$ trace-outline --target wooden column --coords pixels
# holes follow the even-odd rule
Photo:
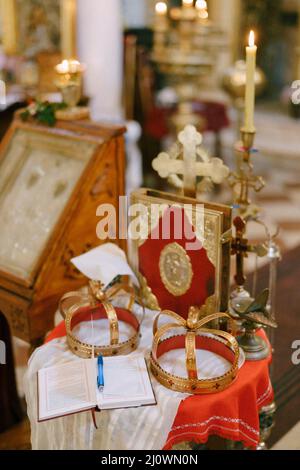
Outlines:
[[[17,54],[17,32],[16,9],[16,5],[15,0],[0,0],[0,14],[2,19],[3,37],[3,44],[4,52],[8,55],[13,55]]]
[[[242,0],[208,0],[208,9],[210,17],[216,24],[219,27],[225,32],[226,32],[229,38],[229,49],[228,53],[224,54],[224,65],[229,65],[240,58],[239,53],[240,45],[243,39],[241,36],[241,26]]]

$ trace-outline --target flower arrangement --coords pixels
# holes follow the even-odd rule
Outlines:
[[[54,126],[56,122],[56,111],[64,109],[68,106],[64,102],[60,103],[54,102],[56,103],[51,103],[47,101],[43,102],[37,101],[33,101],[35,102],[30,103],[28,107],[22,112],[20,116],[23,121],[27,121],[31,119],[35,119],[40,123],[50,126]]]

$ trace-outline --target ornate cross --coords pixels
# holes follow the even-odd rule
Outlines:
[[[236,230],[236,237],[232,239],[231,246],[231,254],[236,256],[236,271],[235,280],[238,287],[243,287],[246,281],[246,278],[244,274],[244,258],[248,258],[248,253],[253,253],[260,257],[265,257],[268,253],[267,247],[265,243],[259,244],[249,244],[248,240],[246,237],[246,221],[239,216],[234,219],[233,224]]]
[[[259,176],[254,176],[253,171],[252,164],[246,163],[247,167],[247,171],[244,167],[242,163],[239,170],[239,172],[231,173],[229,179],[229,185],[233,188],[238,188],[238,195],[235,201],[240,209],[240,213],[243,214],[247,209],[250,206],[251,202],[249,195],[251,188],[256,192],[260,192],[265,186],[265,182],[263,178]]]
[[[233,223],[236,230],[236,237],[232,241],[231,250],[231,254],[236,256],[236,272],[235,279],[237,286],[244,286],[245,282],[246,282],[246,278],[244,274],[244,258],[248,257],[248,252],[252,251],[252,247],[248,244],[248,239],[245,238],[246,228],[246,222],[240,217],[236,217]]]
[[[153,160],[152,166],[158,173],[161,178],[167,178],[173,175],[179,175],[183,176],[183,187],[185,196],[196,197],[197,187],[197,176],[208,177],[215,183],[220,184],[229,174],[229,168],[225,166],[222,160],[218,158],[207,159],[209,161],[197,161],[198,156],[203,159],[200,148],[202,141],[202,136],[193,125],[187,125],[183,131],[178,134],[178,139],[183,149],[183,153],[180,149],[173,159],[167,152],[160,153],[157,158]],[[183,155],[183,160],[178,159]]]

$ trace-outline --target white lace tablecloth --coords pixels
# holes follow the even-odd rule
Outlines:
[[[36,350],[30,358],[24,384],[28,415],[31,423],[31,433],[32,449],[37,450],[71,450],[75,449],[82,450],[159,450],[163,448],[176,415],[181,400],[185,398],[184,394],[171,392],[160,385],[156,380],[152,379],[153,386],[157,401],[156,406],[107,411],[102,411],[96,415],[98,429],[94,428],[91,412],[86,412],[41,423],[37,423],[37,371],[41,368],[78,360],[76,356],[70,352],[67,345],[66,338],[60,338],[52,341]],[[137,353],[148,353],[152,340],[152,326],[155,313],[148,310],[142,328],[142,337]],[[89,333],[89,325],[82,323],[77,332],[83,340]],[[97,336],[98,325],[95,321],[95,333]]]
[[[151,378],[157,402],[156,406],[96,412],[98,430],[94,426],[91,412],[85,412],[41,423],[37,423],[37,373],[39,369],[72,361],[79,360],[68,348],[65,337],[50,342],[36,350],[31,357],[25,379],[24,387],[31,427],[31,434],[32,448],[36,450],[152,450],[161,450],[166,443],[168,435],[171,430],[180,402],[188,396],[184,394],[171,391],[163,387],[152,377]],[[222,375],[230,366],[226,360],[207,351],[197,350],[197,363],[201,365],[201,378]],[[161,358],[164,366],[169,372],[186,376],[185,352],[178,351],[170,351]],[[157,312],[147,310],[145,319],[142,325],[142,335],[139,347],[136,353],[149,354],[149,348],[152,343],[152,332],[153,320]],[[97,344],[107,344],[109,340],[109,326],[102,324],[108,320],[96,320],[94,324],[94,335],[97,339]],[[91,342],[92,332],[91,321],[77,325],[76,335],[83,341]],[[120,322],[120,340],[124,340],[131,327]]]

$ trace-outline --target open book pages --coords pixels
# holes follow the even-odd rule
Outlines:
[[[101,393],[97,388],[97,405],[99,409],[106,409],[134,407],[142,405],[150,405],[156,403],[144,356],[133,355],[135,356],[125,356],[104,358],[104,389]]]
[[[97,389],[97,359],[88,360],[82,359],[69,363],[43,369],[38,372],[38,420],[43,421],[93,409],[97,407],[101,409],[109,409],[135,407],[147,405],[152,405],[156,403],[144,357],[140,355],[125,356],[104,358],[104,389],[102,393]]]

